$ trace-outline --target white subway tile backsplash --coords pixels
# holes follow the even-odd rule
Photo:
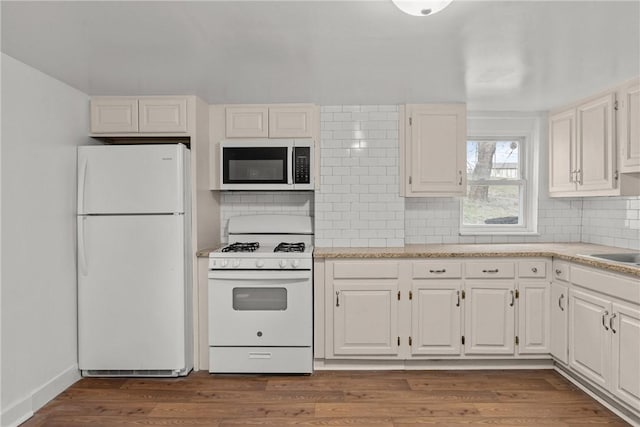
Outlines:
[[[404,222],[404,200],[400,196],[397,184],[398,168],[398,107],[394,105],[384,106],[353,105],[349,106],[321,106],[321,173],[331,175],[316,192],[315,204],[316,216],[330,212],[336,215],[331,219],[316,223],[316,244],[327,246],[364,247],[373,246],[403,246],[405,233]]]

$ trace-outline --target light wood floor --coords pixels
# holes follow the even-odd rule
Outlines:
[[[181,379],[82,379],[39,411],[23,426],[65,426],[209,426],[213,427],[248,426],[364,426],[381,427],[498,425],[505,426],[576,426],[601,425],[628,426],[623,421],[551,369],[507,371],[320,371],[311,376],[246,376],[212,375],[205,372],[197,372]]]

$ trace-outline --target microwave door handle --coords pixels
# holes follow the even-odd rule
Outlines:
[[[292,146],[290,147],[289,148],[289,152],[290,166],[288,169],[288,174],[287,183],[290,185],[294,185],[293,175],[293,171],[295,167],[295,156],[294,147]]]

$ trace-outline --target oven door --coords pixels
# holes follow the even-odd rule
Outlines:
[[[293,141],[279,141],[269,145],[263,144],[253,145],[249,143],[229,142],[221,142],[221,149],[220,188],[224,190],[284,190],[293,189],[293,176],[291,167],[292,161]]]
[[[256,270],[228,271],[209,271],[209,344],[215,346],[312,346],[312,284],[310,271],[272,271]]]

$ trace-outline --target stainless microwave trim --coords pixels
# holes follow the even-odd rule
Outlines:
[[[220,142],[220,148],[219,177],[221,190],[283,190],[287,191],[294,190],[314,190],[315,156],[313,139],[307,138],[301,139],[254,139],[232,140],[224,140]],[[287,148],[287,183],[246,183],[242,184],[236,183],[230,184],[224,182],[224,148],[237,148],[239,147],[244,148],[265,148],[282,147]],[[309,147],[309,183],[298,184],[294,183],[294,147]]]

